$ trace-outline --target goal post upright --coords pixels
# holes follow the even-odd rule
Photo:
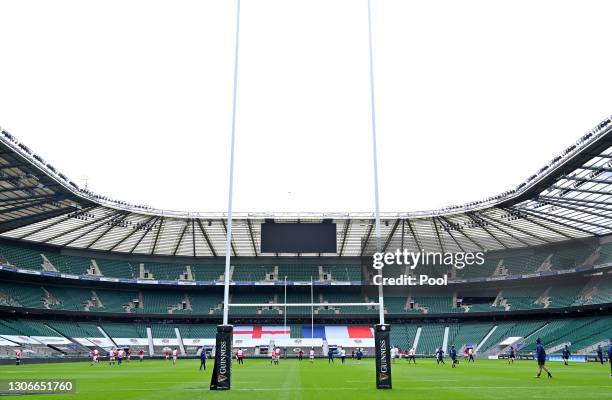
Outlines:
[[[241,0],[236,0],[235,44],[234,55],[232,106],[229,175],[228,205],[225,256],[224,283],[223,316],[222,325],[217,326],[217,330],[215,342],[215,356],[213,372],[211,377],[210,390],[231,390],[231,371],[233,336],[233,328],[229,323],[229,303],[230,269],[232,246],[232,237],[233,217],[232,213],[233,197],[233,186],[235,142],[237,97],[238,73],[239,47],[240,17],[240,12]]]
[[[379,198],[378,175],[377,144],[375,96],[373,51],[371,0],[367,0],[368,38],[370,96],[372,143],[374,186],[375,224],[376,248],[378,252],[382,252],[382,246]],[[379,317],[379,323],[374,327],[376,367],[376,385],[377,389],[392,389],[391,375],[390,344],[390,326],[385,324],[383,284],[379,284],[378,289]]]

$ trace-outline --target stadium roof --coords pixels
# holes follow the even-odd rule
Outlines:
[[[516,188],[488,199],[432,211],[381,213],[382,246],[387,250],[402,248],[457,252],[517,248],[612,234],[612,120],[608,117]],[[226,232],[226,213],[196,213],[162,210],[111,199],[81,188],[5,130],[0,133],[0,237],[36,242],[68,248],[86,249],[137,254],[219,257],[224,255]],[[278,222],[320,222],[331,219],[337,224],[337,254],[310,254],[316,256],[361,256],[376,251],[373,213],[235,213],[232,246],[233,256],[260,257],[260,224],[271,218]],[[275,254],[281,256],[295,256],[295,254]]]

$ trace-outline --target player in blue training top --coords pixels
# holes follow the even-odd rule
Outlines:
[[[201,349],[200,358],[200,365],[199,369],[202,370],[206,370],[206,351],[203,346]]]
[[[600,343],[599,345],[598,343],[597,350],[597,357],[600,362],[603,366],[604,363],[603,358],[603,350]]]
[[[441,362],[441,364],[445,364],[444,359],[444,352],[441,346],[436,351],[436,359],[438,366]]]
[[[569,348],[567,344],[566,344],[563,349],[562,352],[562,358],[564,362],[564,365],[568,366],[568,361],[571,354]]]
[[[459,362],[458,361],[457,356],[457,352],[454,345],[452,345],[450,350],[449,355],[452,361],[452,368],[455,368]]]
[[[508,351],[508,364],[513,364],[514,361],[516,357],[515,350],[514,346],[510,346],[510,347]]]
[[[536,341],[536,358],[538,365],[539,369],[536,378],[540,378],[540,377],[542,370],[546,371],[548,375],[548,378],[552,378],[552,374],[550,372],[545,366],[546,358],[546,354],[543,343],[542,342],[540,338],[539,337]]]
[[[608,356],[608,360],[610,364],[610,377],[612,377],[612,338],[609,339]]]

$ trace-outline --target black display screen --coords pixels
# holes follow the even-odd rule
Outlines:
[[[265,223],[261,225],[261,253],[336,253],[337,249],[336,232],[336,223]]]

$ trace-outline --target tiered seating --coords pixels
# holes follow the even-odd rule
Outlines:
[[[182,302],[183,298],[182,293],[175,291],[142,291],[143,299],[143,307],[135,310],[136,312],[149,313],[169,313],[171,307],[177,307]]]
[[[543,308],[544,304],[535,304],[536,301],[544,292],[541,287],[522,287],[524,288],[512,289],[504,289],[502,295],[510,306],[510,310],[529,309]]]
[[[45,288],[51,293],[53,297],[60,301],[60,304],[53,304],[49,305],[49,308],[66,310],[83,311],[86,302],[92,298],[91,290],[84,288],[62,287],[54,286]]]
[[[612,302],[612,278],[604,276],[595,283],[596,292],[595,293],[590,300],[585,301],[584,304],[595,304],[608,303]]]
[[[6,332],[8,328],[8,331],[16,333],[3,333],[12,335],[17,334],[21,335],[34,336],[48,336],[55,337],[59,335],[50,329],[42,322],[38,321],[26,320],[22,319],[16,320],[10,320],[6,319],[4,320],[0,320],[0,328],[0,332]],[[1,327],[4,326],[4,329]]]
[[[531,352],[535,351],[536,343],[535,344],[537,338],[541,338],[544,343],[548,348],[567,341],[586,325],[590,324],[594,321],[590,319],[580,319],[578,320],[555,320],[548,323],[534,335],[526,339],[522,348],[521,351],[526,352]]]
[[[131,279],[138,277],[139,265],[130,263],[124,261],[104,259],[95,259],[101,272],[103,276]]]
[[[44,253],[47,258],[53,265],[58,271],[71,274],[78,275],[87,275],[87,271],[91,264],[91,259],[83,257],[73,256],[67,256],[49,252]]]
[[[384,299],[384,305],[387,313],[394,314],[405,313],[411,310],[405,310],[407,299],[404,297],[390,297]]]
[[[612,337],[612,317],[602,317],[604,318],[595,319],[584,325],[571,336],[571,347],[574,352],[588,347]]]
[[[274,267],[262,265],[255,265],[247,264],[245,265],[235,265],[232,277],[232,281],[240,281],[245,282],[262,281],[266,279],[266,274],[272,271]]]
[[[219,306],[223,303],[223,298],[222,294],[200,293],[190,293],[188,294],[191,304],[193,313],[202,314],[222,314],[222,310]],[[177,313],[184,313],[181,311],[174,311]]]
[[[572,287],[566,286],[552,286],[548,293],[550,303],[549,308],[569,307],[575,305],[576,301],[581,290],[581,287],[577,286]]]
[[[103,323],[102,326],[106,333],[113,338],[146,338],[146,326],[141,324],[131,323]]]
[[[340,265],[334,266],[324,265],[323,268],[323,272],[326,273],[331,274],[331,278],[336,281],[359,281],[362,279],[361,272],[361,267],[358,265]]]
[[[454,345],[458,350],[467,345],[477,346],[491,329],[493,325],[487,322],[488,323],[476,323],[456,324],[449,326],[449,333],[448,342],[449,346]]]
[[[489,338],[482,345],[480,349],[481,353],[490,349],[508,337],[526,337],[541,328],[544,324],[544,322],[536,321],[530,321],[528,322],[506,322],[497,324],[497,328]]]
[[[47,321],[46,323],[54,329],[59,332],[63,335],[71,338],[94,337],[101,337],[101,333],[95,324],[88,323],[84,322],[69,322]]]
[[[0,243],[0,255],[6,259],[10,264],[16,267],[21,268],[35,270],[42,270],[42,266],[43,260],[41,256],[41,252],[22,247]]]
[[[612,242],[601,245],[600,252],[600,256],[598,260],[597,261],[598,264],[603,264],[612,263]]]
[[[224,265],[201,265],[197,264],[195,265],[191,265],[192,272],[195,280],[204,281],[219,281],[221,276],[224,272]]]
[[[421,335],[419,340],[418,347],[416,351],[421,354],[434,354],[436,349],[442,345],[444,336],[445,325],[441,324],[430,324],[422,326]]]
[[[574,268],[583,265],[585,261],[596,249],[588,246],[567,245],[553,251],[551,261],[552,269],[557,270],[564,270]]]
[[[297,264],[293,265],[278,265],[278,280],[283,281],[286,275],[288,281],[310,281],[312,276],[312,279],[316,281],[319,280],[319,265],[300,265]]]
[[[211,324],[181,324],[175,326],[179,328],[179,330],[182,338],[196,339],[197,338],[215,338],[216,332],[216,326]]]
[[[457,278],[466,279],[466,278],[487,277],[493,276],[499,260],[494,258],[490,259],[485,257],[485,262],[481,265],[477,265],[465,266],[463,269],[457,270]]]
[[[302,328],[304,328],[300,325],[291,325],[290,328],[290,337],[293,338],[302,338]]]
[[[252,304],[263,303],[268,303],[273,300],[272,296],[265,293],[253,293],[236,293],[232,294],[231,299],[232,303]],[[231,309],[232,314],[248,314],[252,315],[258,313],[258,311],[261,307],[254,306],[252,307],[238,307]]]
[[[287,303],[311,303],[311,297],[310,292],[291,290],[287,290]],[[311,307],[287,307],[287,315],[307,315],[311,313]],[[319,300],[317,295],[315,294],[314,302],[318,302]],[[282,297],[279,301],[282,302]]]
[[[102,302],[104,308],[92,310],[94,311],[117,312],[126,312],[126,308],[130,302],[131,302],[135,299],[138,299],[138,292],[134,291],[106,290],[108,289],[96,289],[95,291],[98,296]]]
[[[391,334],[391,342],[392,346],[396,346],[401,349],[410,349],[413,345],[416,333],[418,327],[416,325],[400,324],[396,324],[392,326],[390,336]]]
[[[151,324],[151,333],[153,338],[175,338],[176,336],[175,330],[173,325],[168,324]]]
[[[541,265],[545,260],[549,254],[538,254],[540,255],[531,254],[529,255],[518,255],[504,258],[504,265],[507,269],[509,275],[514,275],[534,273]]]
[[[185,271],[187,267],[183,264],[159,263],[152,263],[148,262],[144,264],[144,269],[150,273],[152,278],[158,280],[179,280],[181,276]]]
[[[42,308],[43,306],[42,300],[43,292],[40,286],[36,285],[24,284],[12,282],[0,282],[0,293],[4,293],[6,296],[0,296],[0,303],[5,305],[35,308]]]
[[[445,297],[438,296],[436,297],[414,297],[413,299],[415,303],[423,307],[427,308],[428,313],[458,313],[465,311],[461,308],[457,308],[453,307],[452,297],[449,296]]]

